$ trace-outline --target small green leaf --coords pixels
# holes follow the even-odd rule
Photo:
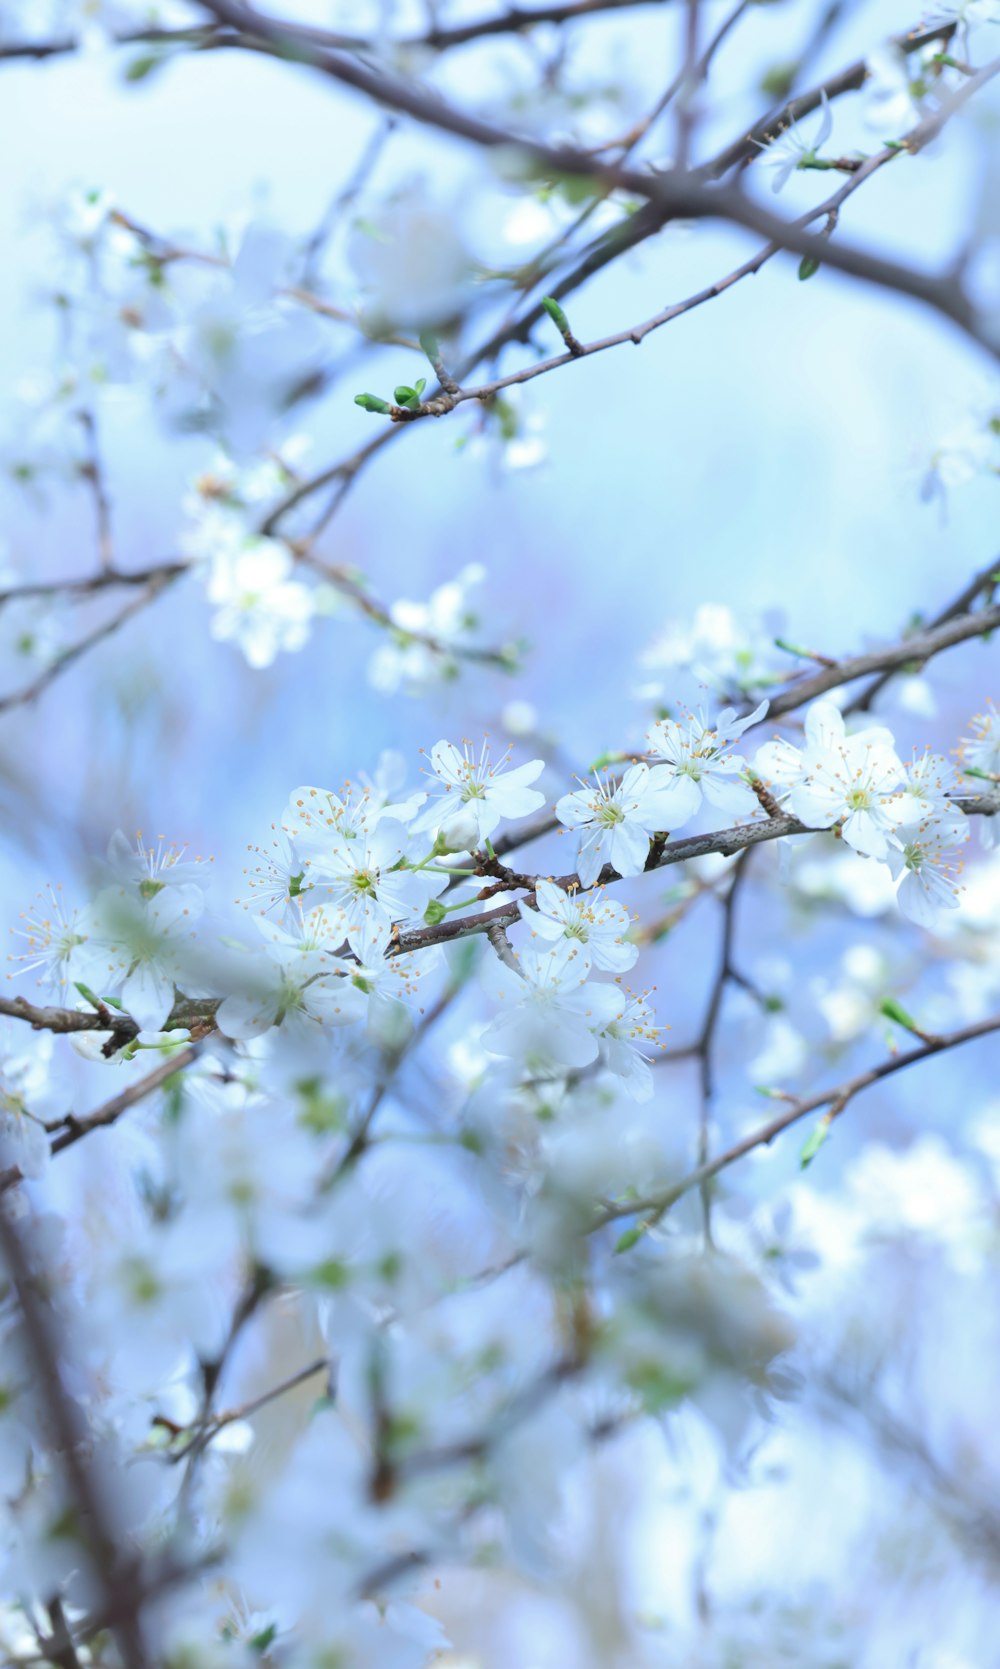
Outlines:
[[[565,313],[559,304],[553,297],[541,297],[541,305],[563,335],[569,332],[570,328]]]
[[[820,263],[815,257],[809,256],[804,256],[801,261],[798,270],[798,277],[801,282],[809,279],[820,269]]]
[[[390,409],[388,402],[373,394],[364,393],[354,396],[355,404],[367,411],[379,414],[387,414]]]
[[[123,71],[123,80],[127,83],[137,83],[145,79],[151,74],[164,66],[171,54],[160,51],[152,51],[134,57],[125,67]]]
[[[419,378],[414,385],[414,391],[417,396],[422,396],[424,390],[426,386],[427,379],[424,377]]]
[[[916,1035],[920,1035],[920,1029],[916,1020],[894,998],[886,998],[879,1004],[879,1011],[882,1015]]]
[[[647,1225],[643,1224],[638,1224],[626,1230],[620,1235],[613,1248],[614,1254],[621,1254],[631,1249],[644,1237]]]
[[[829,1115],[824,1115],[817,1124],[804,1144],[800,1153],[800,1168],[804,1169],[808,1167],[830,1135],[832,1126]]]
[[[448,913],[447,909],[439,900],[433,899],[427,903],[423,918],[424,922],[430,926],[438,925],[445,919]]]

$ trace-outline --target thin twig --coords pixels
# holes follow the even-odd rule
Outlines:
[[[691,1190],[701,1188],[734,1163],[757,1148],[771,1144],[779,1135],[812,1112],[827,1108],[839,1115],[855,1097],[871,1086],[919,1062],[1000,1030],[1000,1014],[934,1038],[907,1052],[894,1055],[836,1087],[808,1098],[796,1100],[783,1112],[713,1158],[698,1166],[670,1188],[642,1198],[611,1204],[602,1211],[598,1227],[627,1216],[635,1215],[650,1221],[660,1217]]]

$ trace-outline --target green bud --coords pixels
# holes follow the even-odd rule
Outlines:
[[[557,301],[551,297],[542,297],[541,305],[563,335],[569,332],[570,328],[565,313]]]
[[[820,1120],[804,1144],[800,1153],[800,1168],[807,1168],[826,1141],[831,1133],[832,1123],[829,1115],[825,1115]]]
[[[373,394],[364,393],[354,396],[354,403],[367,411],[379,414],[387,414],[390,409],[388,402]]]
[[[638,1224],[628,1229],[621,1234],[615,1244],[613,1250],[615,1254],[621,1254],[631,1249],[642,1239],[646,1231],[646,1224]]]
[[[161,52],[149,52],[133,58],[125,67],[123,73],[123,79],[128,83],[137,83],[145,79],[151,74],[164,65],[167,60],[168,54]]]
[[[407,409],[417,409],[420,404],[420,394],[425,383],[423,379],[415,389],[407,385],[399,385],[394,390],[394,399],[396,404]]]
[[[798,270],[798,277],[800,281],[805,281],[812,277],[820,269],[820,263],[815,257],[809,256],[804,256],[801,261]]]
[[[886,998],[879,1004],[879,1011],[882,1015],[916,1035],[920,1035],[920,1029],[915,1019],[894,998]]]

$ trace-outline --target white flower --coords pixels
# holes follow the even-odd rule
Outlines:
[[[556,804],[556,816],[565,826],[583,830],[577,861],[577,871],[583,887],[593,886],[606,861],[623,877],[642,873],[649,852],[651,835],[670,826],[671,807],[666,797],[653,789],[649,767],[642,762],[629,767],[617,784],[595,773],[593,785],[563,796]]]
[[[272,837],[265,847],[250,845],[251,862],[243,868],[249,891],[245,897],[236,901],[246,909],[253,907],[263,914],[268,914],[275,910],[287,910],[304,890],[305,864],[282,829],[272,825]]]
[[[374,653],[369,664],[369,680],[377,690],[390,695],[402,687],[413,694],[439,681],[445,681],[457,675],[458,664],[453,652],[471,645],[479,622],[470,605],[469,593],[485,579],[486,569],[482,564],[468,564],[454,579],[437,587],[426,603],[399,598],[389,606],[390,619],[397,630]]]
[[[491,763],[489,747],[484,743],[477,758],[470,753],[469,744],[464,744],[462,753],[448,741],[439,741],[431,750],[431,766],[436,782],[432,785],[428,804],[411,825],[414,831],[440,831],[453,850],[471,850],[490,837],[503,819],[519,819],[538,809],[544,802],[544,794],[530,786],[544,770],[544,761],[536,760],[507,771],[508,752],[495,764]],[[461,832],[462,845],[451,839],[452,829]],[[474,839],[466,841],[466,836],[474,830]]]
[[[904,839],[894,837],[888,849],[888,861],[894,877],[902,876],[897,895],[898,905],[905,915],[922,926],[933,927],[942,908],[958,908],[959,900],[956,879],[963,867],[959,847],[970,838],[968,820],[960,814],[947,817],[935,818],[921,824]]]
[[[302,583],[289,577],[293,561],[286,546],[273,539],[248,538],[235,548],[222,550],[214,559],[207,583],[208,599],[218,607],[211,624],[212,635],[218,640],[236,640],[250,665],[258,669],[270,665],[278,651],[300,649],[308,638],[314,607],[312,591]]]
[[[780,191],[798,168],[808,166],[816,161],[818,152],[830,136],[833,124],[832,115],[826,93],[822,93],[821,100],[822,108],[818,125],[811,141],[807,141],[800,128],[795,122],[774,140],[762,147],[762,154],[759,160],[761,166],[773,170],[772,190],[776,193]]]
[[[947,21],[954,20],[960,24],[969,25],[980,23],[1000,24],[1000,0],[955,0],[955,3],[934,7],[934,21]]]
[[[302,849],[323,848],[333,838],[349,840],[366,837],[378,822],[382,807],[368,788],[347,784],[342,797],[331,791],[307,785],[293,789],[281,818],[281,828]]]
[[[201,859],[185,860],[183,855],[185,848],[164,844],[164,837],[159,836],[156,848],[146,846],[140,830],[132,846],[122,831],[118,830],[110,839],[107,854],[107,861],[116,880],[124,884],[134,884],[142,898],[147,901],[168,886],[188,888],[185,899],[195,914],[203,900],[203,892],[210,884],[210,871]]]
[[[355,950],[366,931],[388,929],[392,923],[407,921],[414,925],[421,920],[428,903],[446,887],[449,877],[435,868],[409,868],[409,844],[405,827],[392,817],[383,817],[369,833],[359,832],[352,840],[336,834],[324,847],[316,848],[308,860],[307,878],[343,935]]]
[[[698,813],[703,797],[731,817],[752,814],[759,804],[750,785],[740,779],[747,770],[746,760],[727,751],[730,744],[763,718],[768,706],[766,699],[749,715],[739,720],[731,707],[721,711],[716,726],[710,728],[704,718],[692,715],[685,724],[672,720],[659,720],[646,734],[654,762],[649,785],[660,792],[670,809],[668,819],[671,830],[682,826]]]
[[[773,645],[774,632],[766,630],[763,622],[749,629],[725,604],[701,604],[690,619],[670,621],[638,656],[638,664],[647,676],[634,692],[642,700],[661,700],[678,687],[678,673],[685,673],[694,684],[729,694],[749,691],[775,682],[779,674]]]
[[[240,1040],[256,1037],[278,1024],[292,1030],[306,1022],[322,1025],[347,1025],[363,1017],[366,1011],[365,993],[351,978],[356,970],[333,955],[342,940],[338,922],[332,922],[322,909],[315,909],[299,917],[290,931],[258,917],[254,921],[267,942],[267,956],[254,962],[243,990],[227,997],[217,1010],[216,1021],[224,1035]]]
[[[893,135],[900,134],[920,120],[921,112],[912,92],[909,67],[906,55],[893,42],[888,42],[868,55],[865,87],[866,124],[877,132]]]
[[[97,896],[90,921],[94,941],[106,950],[100,996],[108,991],[108,976],[125,1011],[137,1021],[143,1031],[160,1031],[175,1001],[175,984],[182,984],[189,995],[199,995],[189,974],[191,925],[198,912],[194,897],[201,903],[201,891],[185,887],[165,888],[147,901],[125,887],[108,887]]]
[[[67,912],[60,896],[61,889],[49,884],[47,901],[41,893],[33,910],[21,912],[20,919],[24,926],[9,929],[15,937],[22,938],[27,945],[24,951],[11,953],[8,960],[22,964],[22,972],[39,971],[39,984],[63,999],[74,980],[87,978],[83,959],[90,934],[89,914],[76,909]]]
[[[632,966],[638,957],[638,946],[626,939],[630,924],[628,912],[620,903],[608,900],[600,894],[568,894],[552,882],[539,880],[536,889],[537,910],[532,910],[522,902],[520,908],[522,917],[534,935],[553,942],[567,940],[579,947],[588,967],[592,964],[612,972],[623,972]]]
[[[355,230],[348,247],[348,257],[369,296],[376,319],[407,328],[443,325],[466,308],[472,264],[456,224],[456,216],[428,201],[419,190],[410,190],[374,220],[370,217]]]
[[[776,783],[792,815],[811,828],[828,828],[839,823],[845,842],[863,855],[886,859],[889,836],[901,825],[916,821],[921,814],[918,796],[901,792],[907,784],[904,769],[895,753],[890,732],[875,726],[848,738],[842,714],[831,702],[815,702],[806,717],[807,746],[801,752],[783,741],[767,744],[756,755],[755,768],[766,781]]]
[[[501,1001],[508,1006],[482,1032],[481,1043],[492,1054],[514,1058],[530,1071],[571,1070],[586,1066],[597,1058],[598,1046],[593,1029],[594,1023],[604,1024],[612,1017],[608,1010],[608,996],[615,988],[586,982],[589,964],[579,945],[564,942],[544,952],[528,948],[518,958],[519,974],[503,966],[494,971]]]
[[[0,1166],[16,1165],[25,1177],[36,1180],[47,1168],[50,1157],[49,1139],[40,1111],[51,1092],[52,1035],[45,1034],[40,1045],[30,1043],[26,1027],[11,1020],[4,1020],[0,1029]]]
[[[972,721],[973,735],[961,739],[961,762],[964,769],[972,768],[976,771],[985,773],[989,777],[1000,778],[1000,712],[991,700],[983,713],[975,715]]]
[[[287,276],[294,253],[290,239],[265,225],[249,225],[231,266],[214,278],[209,292],[188,314],[176,336],[175,355],[205,413],[225,431],[227,445],[243,455],[267,448],[275,421],[282,416],[290,397],[315,371],[324,354],[324,340],[315,316],[278,293]]]
[[[902,805],[907,808],[912,806],[912,811],[903,817],[903,822],[908,825],[915,821],[923,822],[943,814],[954,816],[948,798],[956,789],[954,772],[945,757],[926,750],[922,755],[915,756],[905,771],[902,787]]]
[[[654,1085],[648,1057],[641,1048],[644,1043],[662,1048],[661,1031],[644,996],[638,996],[618,986],[601,987],[610,993],[613,1000],[612,1013],[598,1032],[602,1061],[609,1071],[622,1079],[629,1094],[638,1102],[648,1101],[652,1097]]]

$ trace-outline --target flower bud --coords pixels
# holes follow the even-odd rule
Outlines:
[[[470,852],[476,849],[479,843],[479,826],[478,819],[471,807],[463,805],[443,822],[437,836],[436,847],[443,853]]]

